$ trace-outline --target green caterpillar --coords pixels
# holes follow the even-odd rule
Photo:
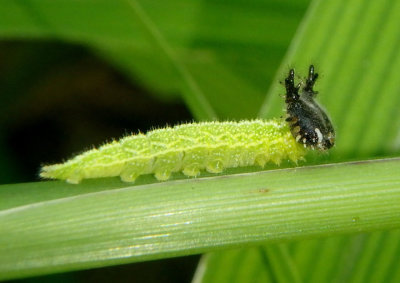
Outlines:
[[[42,167],[40,174],[41,178],[58,179],[65,180],[69,183],[78,184],[82,179],[103,177],[120,176],[121,180],[127,182],[134,182],[137,177],[144,174],[153,174],[159,180],[167,180],[173,172],[182,172],[187,176],[196,177],[203,170],[213,173],[220,173],[226,168],[256,165],[264,166],[269,161],[279,164],[283,160],[289,159],[295,162],[303,158],[305,151],[303,145],[299,144],[292,135],[288,124],[280,118],[271,120],[258,120],[234,122],[214,122],[192,123],[180,125],[170,128],[158,129],[142,134],[127,136],[119,140],[88,151],[76,156],[65,163],[52,165]]]

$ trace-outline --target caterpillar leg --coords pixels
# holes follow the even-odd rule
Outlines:
[[[78,184],[82,181],[82,177],[81,177],[77,175],[73,175],[73,176],[68,177],[66,180],[67,183],[74,184]]]
[[[260,154],[256,156],[255,160],[255,164],[259,165],[260,167],[264,168],[265,164],[269,161],[269,158],[266,157],[265,154]]]
[[[186,166],[183,170],[182,169],[183,174],[190,177],[195,177],[199,175],[200,175],[200,164],[197,163]]]
[[[130,161],[126,163],[123,169],[121,170],[120,177],[123,182],[129,182],[133,183],[140,175],[152,173],[151,172],[154,161],[154,158],[144,158],[140,159],[135,159]]]
[[[166,170],[162,171],[156,171],[154,175],[156,179],[160,181],[164,181],[169,179],[171,175],[171,171],[167,171]]]
[[[223,164],[222,160],[213,160],[215,161],[210,161],[206,166],[206,171],[210,173],[220,173],[222,172],[224,168],[224,164]]]
[[[135,172],[131,170],[124,170],[120,175],[120,177],[121,181],[125,182],[129,182],[131,183],[135,182],[136,178],[140,175]]]
[[[199,175],[201,170],[206,168],[207,158],[209,154],[209,150],[205,148],[198,148],[194,150],[192,149],[184,152],[184,156],[182,160],[182,171],[184,175],[191,177],[195,177]]]
[[[172,152],[168,152],[161,155],[158,155],[155,159],[153,168],[154,176],[155,176],[157,180],[164,181],[169,179],[171,175],[172,172],[177,172],[181,170],[182,162],[182,161],[184,154],[183,152],[178,152],[174,153]]]

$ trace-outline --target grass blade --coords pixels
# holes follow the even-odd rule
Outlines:
[[[400,159],[381,160],[289,169],[207,178],[182,180],[112,189],[59,198],[6,208],[0,211],[0,276],[4,279],[92,267],[199,253],[241,245],[254,245],[260,242],[295,239],[345,233],[396,228],[400,227],[400,175]],[[9,193],[14,190],[20,193],[29,193],[29,185],[23,190],[18,190],[18,185],[0,186],[0,191]],[[75,186],[53,181],[54,190]]]

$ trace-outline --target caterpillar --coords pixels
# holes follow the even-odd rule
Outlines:
[[[294,69],[290,70],[285,82],[286,92],[286,119],[258,120],[231,122],[213,122],[191,123],[150,131],[144,134],[131,135],[76,156],[64,163],[41,167],[40,177],[44,178],[65,180],[69,183],[78,184],[82,179],[118,176],[125,182],[134,182],[140,175],[153,174],[159,181],[168,180],[173,172],[181,172],[187,176],[194,177],[199,175],[203,169],[211,173],[220,173],[226,168],[257,165],[263,167],[268,161],[279,165],[282,160],[289,159],[296,163],[303,158],[306,152],[305,148],[324,150],[330,149],[334,145],[335,134],[332,124],[326,113],[314,99],[317,93],[312,89],[318,76],[314,71],[314,66],[310,64],[308,77],[303,88],[301,83],[294,85]]]
[[[168,180],[172,173],[181,171],[184,175],[192,177],[198,176],[201,170],[205,170],[211,173],[220,173],[226,168],[256,165],[263,166],[270,161],[278,164],[286,158],[296,162],[304,157],[305,151],[302,145],[296,142],[291,133],[288,124],[280,118],[271,120],[258,120],[234,122],[209,122],[182,124],[171,128],[166,128],[150,131],[145,134],[130,135],[121,139],[83,153],[62,164],[43,166],[40,173],[41,178],[65,180],[69,183],[78,184],[82,179],[91,178],[119,176],[123,182],[134,182],[137,177],[144,174],[153,174],[159,180]]]

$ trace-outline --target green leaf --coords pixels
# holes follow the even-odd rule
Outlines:
[[[77,269],[206,252],[216,249],[249,245],[267,241],[286,240],[354,232],[399,228],[400,198],[400,159],[388,159],[359,163],[286,169],[217,177],[181,180],[143,185],[121,187],[121,182],[112,179],[101,189],[90,193],[90,181],[76,186],[58,182],[47,182],[1,186],[0,237],[0,278],[5,279]],[[43,188],[36,200],[9,198],[10,194]],[[279,252],[269,247],[266,251],[270,258],[282,258]],[[56,192],[77,187],[69,196],[50,195]],[[285,275],[285,270],[274,266],[278,276]],[[94,180],[99,189],[102,181]],[[76,194],[78,188],[85,192]]]

